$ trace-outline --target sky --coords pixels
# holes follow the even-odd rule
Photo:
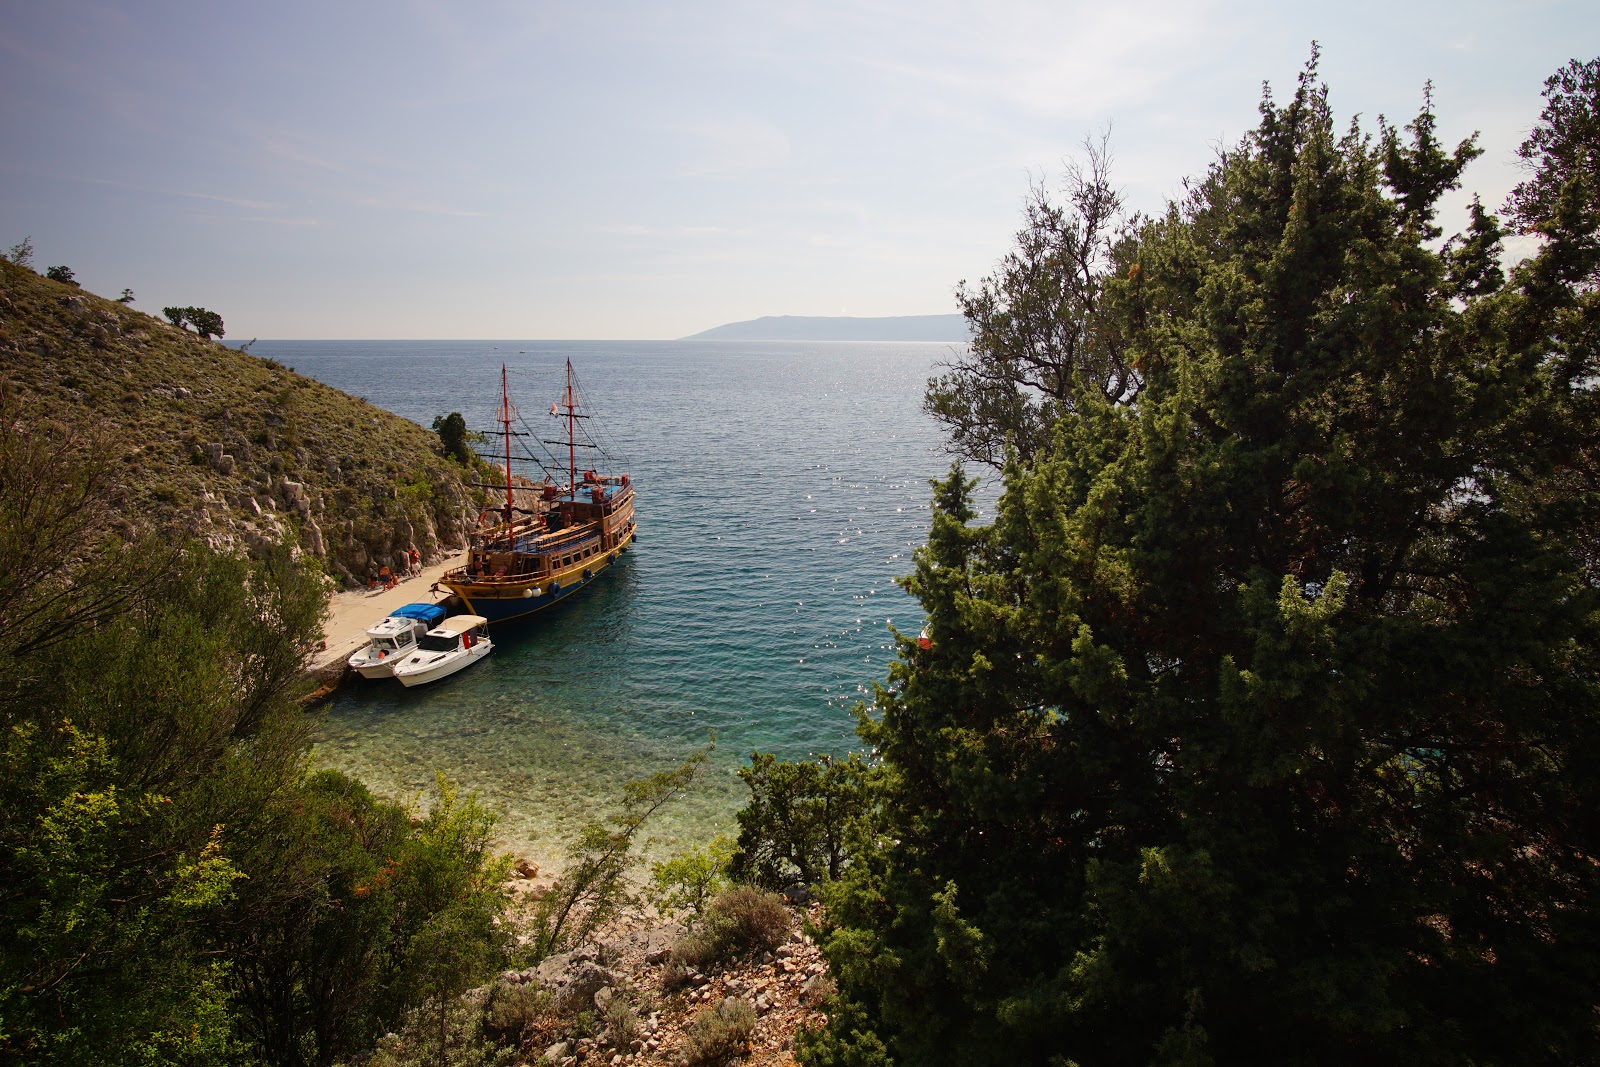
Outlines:
[[[1600,3],[1587,2],[1291,3],[878,0],[513,2],[406,0],[142,0],[0,0],[0,250],[30,236],[37,269],[64,263],[89,290],[112,297],[131,287],[139,310],[191,304],[222,313],[230,338],[666,339],[761,315],[905,315],[955,312],[955,286],[990,274],[1013,240],[1031,184],[1054,188],[1085,140],[1110,130],[1114,180],[1134,210],[1156,211],[1254,126],[1264,82],[1286,100],[1314,42],[1339,120],[1409,122],[1431,79],[1441,137],[1452,142],[1477,132],[1483,151],[1441,221],[1459,227],[1470,191],[1495,208],[1522,176],[1514,152],[1540,115],[1543,80],[1568,60],[1600,54]]]

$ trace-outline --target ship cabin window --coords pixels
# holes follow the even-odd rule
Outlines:
[[[429,633],[422,636],[419,640],[418,645],[420,650],[434,652],[448,652],[453,651],[459,646],[459,635],[437,635]]]

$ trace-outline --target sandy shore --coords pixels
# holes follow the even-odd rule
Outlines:
[[[366,642],[365,631],[399,607],[411,602],[438,602],[446,595],[430,593],[430,588],[446,571],[464,565],[466,553],[460,552],[423,569],[419,574],[403,578],[394,589],[358,590],[337,593],[331,598],[329,616],[325,624],[325,649],[313,654],[309,667],[314,671],[343,662]]]

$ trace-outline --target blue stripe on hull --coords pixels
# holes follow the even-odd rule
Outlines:
[[[520,596],[499,598],[479,596],[469,599],[462,596],[470,613],[482,616],[491,624],[511,621],[529,616],[552,606],[582,589],[608,570],[609,566],[587,578],[581,578],[576,583],[562,588],[553,593],[546,593],[540,596],[524,598]]]

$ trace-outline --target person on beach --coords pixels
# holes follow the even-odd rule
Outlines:
[[[409,573],[420,573],[420,555],[415,545],[413,544],[408,548],[409,569]]]
[[[388,566],[385,565],[380,569],[379,576],[382,581],[383,587],[387,590],[395,588],[397,582],[393,574]]]

